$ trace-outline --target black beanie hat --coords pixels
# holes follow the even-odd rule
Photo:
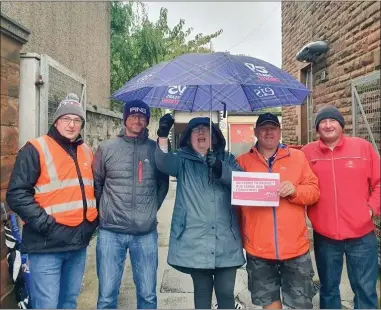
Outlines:
[[[317,113],[315,120],[315,126],[317,131],[318,129],[319,124],[322,120],[327,119],[333,119],[337,121],[338,121],[342,128],[344,128],[344,120],[343,116],[339,110],[335,107],[331,105],[327,105],[320,109]]]
[[[147,121],[147,125],[149,124],[150,118],[150,109],[148,105],[144,102],[141,100],[131,100],[133,101],[126,102],[124,105],[123,116],[123,120],[125,124],[126,120],[130,114],[141,114],[145,116]]]

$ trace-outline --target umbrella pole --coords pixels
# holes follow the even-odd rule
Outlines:
[[[210,133],[209,131],[210,137],[210,151],[213,151],[212,140],[212,95],[211,98],[210,102],[209,119],[209,123]],[[213,182],[213,172],[212,168],[209,168],[208,175],[209,173],[209,184],[212,184]],[[210,87],[211,92],[212,94],[212,87]]]
[[[212,112],[210,109],[210,116],[209,114],[210,121],[209,126],[210,124],[210,134],[209,132],[210,136],[210,148],[211,152],[213,150],[212,143]]]

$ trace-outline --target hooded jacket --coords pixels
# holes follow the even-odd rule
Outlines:
[[[168,191],[169,183],[169,177],[157,171],[154,155],[156,144],[153,140],[149,139],[147,129],[138,137],[126,137],[124,126],[118,136],[102,143],[96,152],[93,165],[94,174],[95,194],[99,211],[99,227],[107,230],[135,235],[142,235],[147,234],[155,230],[157,226],[157,213]]]
[[[211,185],[208,180],[208,169],[205,159],[191,148],[190,139],[192,129],[200,125],[209,125],[209,118],[193,118],[186,128],[178,151],[165,153],[157,146],[155,156],[158,169],[166,174],[177,177],[176,199],[172,218],[168,257],[168,263],[181,271],[186,270],[182,267],[189,268],[212,269],[216,268],[240,266],[245,263],[236,211],[231,204],[231,172],[241,170],[233,155],[224,151],[226,142],[220,130],[212,123],[213,137],[213,147],[217,157],[222,163],[222,172],[220,177],[216,176]]]

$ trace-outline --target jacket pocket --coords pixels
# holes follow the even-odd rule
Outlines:
[[[83,242],[86,244],[88,244],[91,240],[94,235],[94,233],[99,223],[99,221],[97,217],[93,222],[86,221],[82,224],[83,228]]]
[[[81,225],[75,226],[76,227],[71,227],[61,224],[56,223],[50,232],[47,236],[45,240],[45,247],[49,248],[53,247],[64,246],[75,244],[79,244],[81,243],[80,236]]]
[[[233,236],[236,241],[237,239],[237,237],[235,231],[234,233],[234,229],[232,225],[230,225],[230,229]]]
[[[172,221],[171,230],[171,234],[172,234],[174,238],[179,239],[182,235],[186,227],[186,217],[187,213],[185,209],[179,208],[175,208],[174,211]]]
[[[233,208],[231,206],[230,211],[231,218],[230,225],[230,229],[233,236],[236,241],[237,239],[237,235],[235,231],[235,227],[239,227],[239,226],[238,222],[237,217]]]

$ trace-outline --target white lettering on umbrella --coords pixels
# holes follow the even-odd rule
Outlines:
[[[181,97],[187,88],[187,86],[179,85],[172,85],[174,86],[169,86],[167,91],[167,95],[163,98],[162,102],[173,104],[178,104],[181,98]]]
[[[267,69],[263,66],[255,66],[254,64],[250,63],[244,63],[248,68],[254,72],[256,72],[264,74],[268,74],[269,73]]]
[[[263,81],[272,82],[279,82],[279,79],[275,77],[271,74],[269,72],[264,66],[255,66],[254,64],[250,63],[244,63],[246,67],[247,67],[256,74],[259,79]]]
[[[272,96],[276,95],[275,94],[274,90],[272,88],[268,87],[263,88],[259,87],[259,88],[254,90],[255,94],[260,98]]]
[[[168,93],[172,95],[180,94],[179,95],[181,96],[183,94],[187,87],[185,86],[180,85],[176,85],[174,86],[170,86],[168,89]]]
[[[143,83],[147,81],[147,80],[153,76],[154,75],[150,73],[150,74],[145,75],[138,79],[137,82],[138,83]]]

